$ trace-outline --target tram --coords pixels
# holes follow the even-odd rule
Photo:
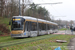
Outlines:
[[[41,19],[33,18],[35,17],[23,16],[14,16],[12,17],[11,26],[11,37],[32,37],[40,35],[50,34],[58,31],[58,24],[53,22]]]

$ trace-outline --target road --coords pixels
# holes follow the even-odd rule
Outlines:
[[[75,35],[75,31],[71,32],[70,30],[66,30],[62,31],[59,31],[56,33],[53,34],[66,34]]]

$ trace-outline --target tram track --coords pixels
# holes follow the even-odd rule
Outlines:
[[[39,37],[26,39],[23,39],[20,41],[21,40],[15,41],[8,42],[0,43],[0,48],[11,46],[21,44],[31,42],[41,40],[53,37],[57,36],[59,35],[51,35],[47,36],[41,37],[39,39]]]

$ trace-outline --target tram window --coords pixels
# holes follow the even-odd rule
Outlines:
[[[50,29],[52,29],[52,25],[50,25]]]
[[[27,31],[30,31],[30,22],[28,22],[27,27]]]
[[[58,29],[57,25],[56,27],[55,25],[55,29]]]
[[[55,27],[53,24],[53,29],[54,31]]]
[[[30,31],[31,27],[30,26],[30,22],[28,20],[25,24],[25,29],[26,31]]]
[[[41,24],[40,22],[38,28],[39,26],[39,30],[42,30]]]
[[[48,24],[47,27],[47,31],[49,27],[49,26]]]
[[[47,29],[47,23],[46,25],[46,31]]]
[[[54,24],[54,28],[55,30],[55,26]]]
[[[47,25],[47,31],[48,29],[48,23]]]
[[[55,26],[55,29],[57,29],[57,26]]]
[[[52,25],[52,30],[54,30],[54,25]]]
[[[44,30],[46,30],[46,24],[44,24]]]
[[[54,25],[55,30],[56,29],[56,25]]]
[[[54,28],[55,30],[55,26],[54,24]]]
[[[22,22],[18,21],[13,22],[12,20],[12,25],[11,29],[14,30],[23,30],[23,27],[24,25],[20,23]]]
[[[53,25],[51,25],[51,29],[53,29]]]
[[[44,24],[43,23],[41,24],[42,30],[44,30]]]
[[[46,24],[41,23],[43,24],[41,24],[42,30],[46,30]]]
[[[31,29],[32,31],[36,31],[37,29],[37,23],[33,22],[31,22]]]
[[[25,25],[25,31],[27,31],[27,26],[28,22],[26,22]]]
[[[42,28],[40,29],[44,30],[44,26],[42,22],[41,25]]]
[[[46,24],[46,30],[48,30],[48,24]]]
[[[58,29],[58,26],[56,26],[56,29]]]
[[[48,23],[48,31],[50,29],[50,25]]]
[[[52,27],[50,29],[52,30],[53,29],[53,25],[49,25]]]

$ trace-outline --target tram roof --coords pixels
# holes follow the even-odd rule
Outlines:
[[[21,17],[25,19],[33,20],[37,20],[43,22],[51,23],[57,25],[59,24],[53,22],[41,19],[33,18],[35,17],[25,16],[12,16],[15,17]]]

